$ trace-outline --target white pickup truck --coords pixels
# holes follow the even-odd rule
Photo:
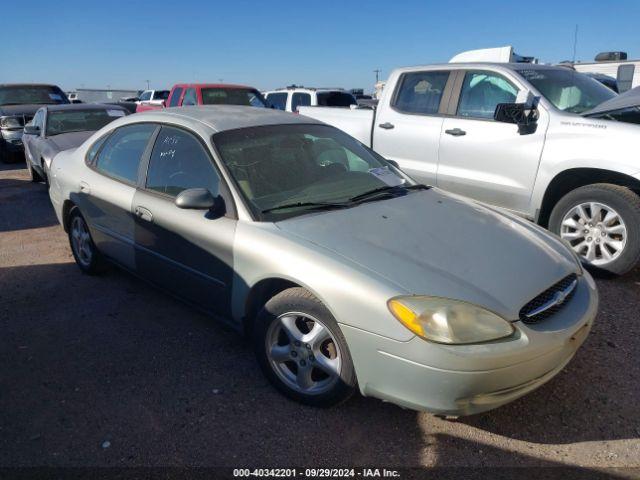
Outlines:
[[[301,107],[299,113],[340,128],[398,165],[417,180],[517,213],[548,228],[571,244],[575,252],[593,268],[619,274],[630,271],[640,260],[640,117],[640,93],[631,91],[619,96],[593,79],[564,67],[522,63],[451,63],[398,69],[390,75],[377,109]]]

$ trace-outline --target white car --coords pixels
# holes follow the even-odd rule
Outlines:
[[[534,221],[562,237],[592,267],[618,274],[625,274],[640,262],[640,164],[638,141],[640,137],[640,93],[631,91],[621,96],[589,77],[564,67],[524,63],[468,62],[396,69],[389,77],[377,110],[301,107],[299,113],[340,128],[400,167],[417,180],[508,210]]]
[[[316,88],[308,88],[293,86],[265,92],[264,95],[270,105],[277,109],[292,112],[297,112],[299,107],[304,106],[348,107],[357,105],[356,98],[349,92],[342,89]]]

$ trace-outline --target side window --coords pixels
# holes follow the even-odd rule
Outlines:
[[[184,96],[182,105],[184,106],[193,105],[197,105],[197,99],[196,90],[193,88],[188,88]]]
[[[146,182],[146,188],[166,195],[175,196],[185,189],[194,188],[205,188],[216,192],[219,179],[209,155],[201,143],[191,134],[181,129],[163,126],[155,142],[149,165]]]
[[[417,72],[407,73],[402,76],[399,89],[394,100],[393,106],[401,112],[419,114],[434,114],[438,113],[443,94],[449,75],[449,71],[429,71],[425,72]]]
[[[267,97],[267,101],[269,102],[269,106],[273,106],[279,110],[287,110],[287,92],[283,92],[281,93],[270,93]]]
[[[151,98],[152,92],[150,91],[145,91],[139,98],[140,101],[149,101]]]
[[[42,110],[38,110],[35,115],[32,121],[32,125],[37,126],[39,127],[41,132],[44,130],[44,111]]]
[[[133,184],[137,182],[139,163],[151,136],[157,127],[152,124],[135,124],[118,128],[106,141],[97,159],[96,165],[96,169],[101,172],[116,179]]]
[[[109,135],[105,135],[97,140],[88,150],[85,159],[85,163],[89,164],[93,163],[93,161],[100,148],[105,142]]]
[[[635,66],[632,64],[623,64],[618,67],[617,74],[617,83],[619,92],[622,93],[632,88],[633,81],[635,70]]]
[[[494,115],[496,107],[499,103],[512,103],[516,100],[518,89],[509,81],[501,75],[490,72],[475,71],[477,72],[466,72],[461,91],[457,112],[457,116],[475,118],[492,119]]]
[[[292,111],[295,112],[297,111],[299,106],[307,106],[311,105],[311,98],[310,94],[306,93],[295,92],[292,96],[292,101],[291,103]]]
[[[170,99],[169,107],[179,106],[179,101],[183,91],[183,88],[179,87],[178,87],[176,88],[175,88],[171,96],[171,101]]]

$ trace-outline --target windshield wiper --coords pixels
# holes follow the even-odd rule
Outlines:
[[[279,210],[294,208],[303,208],[317,210],[347,208],[353,205],[348,203],[344,203],[316,202],[297,202],[288,204],[280,205],[262,210],[261,213],[267,213]]]
[[[413,185],[407,185],[385,186],[376,188],[350,198],[350,202],[355,202],[367,200],[375,198],[382,194],[391,195],[402,193],[407,190],[425,190],[430,188],[429,186],[422,184],[415,184]]]

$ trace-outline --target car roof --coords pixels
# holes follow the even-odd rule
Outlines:
[[[119,105],[104,104],[84,103],[78,104],[64,104],[48,105],[45,107],[49,112],[60,111],[75,111],[98,110],[112,109],[115,110],[122,110],[126,111],[126,109]]]
[[[555,65],[550,65],[530,63],[522,63],[492,62],[453,62],[449,63],[421,65],[403,67],[399,68],[399,70],[408,69],[418,69],[422,68],[429,69],[471,69],[494,68],[503,68],[516,71],[521,70],[549,70],[566,69],[566,67]]]
[[[3,84],[0,84],[0,87],[52,87],[59,88],[58,86],[54,84],[34,83],[7,83]]]
[[[153,110],[136,114],[126,117],[131,120],[144,118],[150,121],[162,121],[164,117],[170,117],[194,120],[204,124],[217,132],[242,128],[271,125],[288,124],[322,124],[322,122],[300,115],[281,111],[276,109],[231,105],[205,105],[203,106],[188,106],[167,108],[162,110]]]
[[[243,89],[256,90],[255,88],[250,86],[239,84],[210,83],[180,83],[174,85],[173,88],[179,87],[184,88],[194,87],[203,88],[236,88]]]

